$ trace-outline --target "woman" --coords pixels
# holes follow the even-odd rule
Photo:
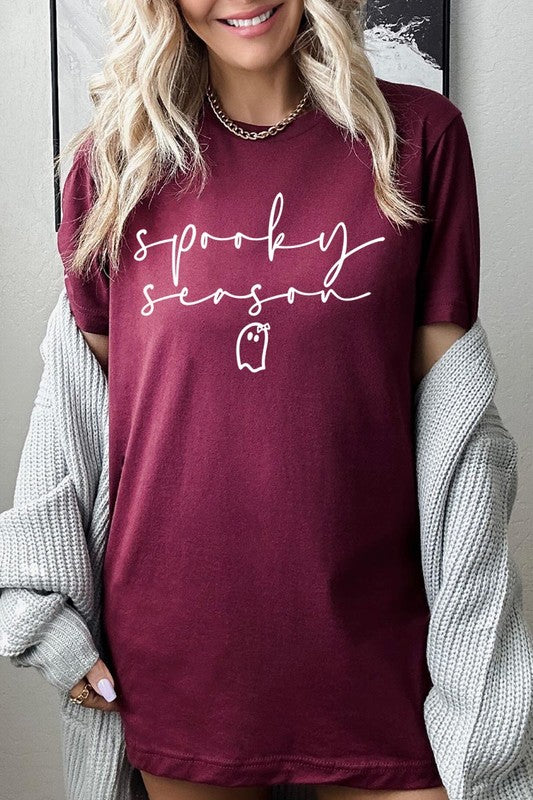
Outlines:
[[[70,145],[77,151],[63,190],[63,219],[58,235],[68,297],[77,323],[108,375],[110,410],[110,528],[104,566],[103,618],[107,651],[85,678],[94,690],[83,705],[121,712],[129,761],[140,770],[151,800],[266,797],[270,785],[289,783],[315,785],[319,799],[445,800],[446,796],[425,729],[422,704],[431,684],[425,657],[428,611],[420,563],[412,420],[412,394],[421,376],[476,319],[479,287],[479,227],[475,181],[467,133],[460,110],[437,91],[376,79],[363,48],[364,4],[334,0],[288,0],[268,5],[236,0],[108,1],[114,46],[93,89],[95,117]],[[84,680],[70,690],[75,699]]]

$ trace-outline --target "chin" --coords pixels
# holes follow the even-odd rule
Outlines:
[[[233,54],[227,58],[223,58],[224,62],[229,66],[251,72],[259,72],[271,68],[279,59],[282,54],[269,52],[263,53],[259,53],[256,51],[248,54],[244,54],[238,58]]]

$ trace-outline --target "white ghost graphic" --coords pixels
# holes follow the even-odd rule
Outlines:
[[[270,328],[269,322],[263,324],[254,322],[247,325],[241,330],[238,336],[236,344],[236,356],[239,369],[246,367],[252,372],[256,372],[265,369],[265,361],[269,335],[268,332]]]

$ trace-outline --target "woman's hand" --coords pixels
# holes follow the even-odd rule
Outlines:
[[[80,694],[84,687],[85,683],[90,683],[92,690],[89,695],[81,704],[84,707],[96,708],[105,711],[119,711],[119,707],[114,689],[114,681],[112,676],[102,659],[98,660],[83,679],[78,682],[70,689],[69,693],[71,697],[75,697]]]

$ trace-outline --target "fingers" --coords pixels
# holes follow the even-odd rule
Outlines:
[[[90,684],[92,691],[89,692],[89,696],[82,701],[83,707],[92,708],[108,711],[119,711],[119,705],[114,687],[114,681],[110,672],[102,659],[98,660],[85,677],[72,687],[69,693],[71,697],[75,697],[80,694],[86,683]]]
[[[109,703],[113,701],[117,696],[114,687],[114,681],[112,675],[100,657],[87,674],[87,679],[95,691],[105,699]]]
[[[82,706],[85,707],[97,709],[108,712],[115,711],[119,712],[120,708],[117,700],[109,702],[93,691],[91,691],[88,698],[83,701]]]

